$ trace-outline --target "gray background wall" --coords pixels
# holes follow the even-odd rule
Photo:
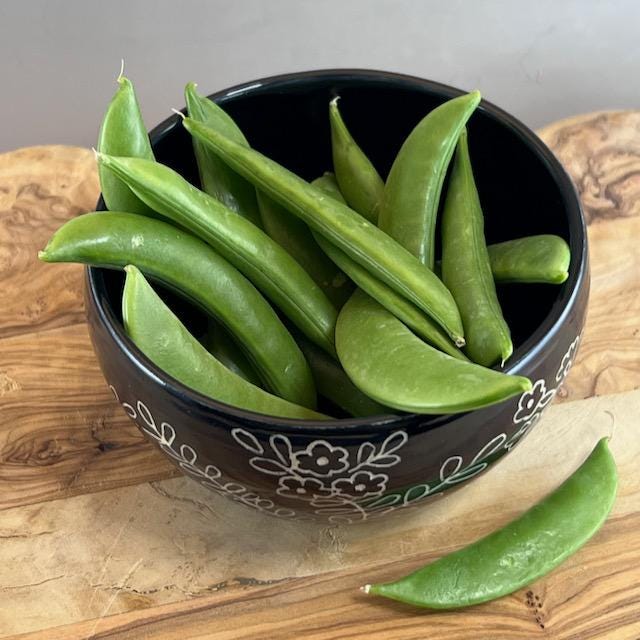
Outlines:
[[[135,83],[149,128],[167,115],[171,106],[181,107],[184,82],[195,79],[202,91],[211,92],[242,81],[293,70],[349,66],[386,69],[423,76],[468,89],[479,88],[483,95],[535,127],[570,114],[604,108],[640,107],[640,3],[636,0],[597,1],[593,0],[207,0],[0,0],[0,77],[2,82],[0,151],[21,146],[50,143],[93,145],[101,117],[112,91],[122,56],[126,61],[126,73]]]

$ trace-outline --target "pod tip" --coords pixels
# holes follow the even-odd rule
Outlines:
[[[185,120],[186,117],[184,113],[181,113],[183,112],[177,109],[173,108],[170,110],[175,114],[179,116],[182,120]]]
[[[336,107],[339,100],[340,100],[340,96],[338,95],[336,95],[330,102],[330,106],[335,107]]]
[[[361,587],[360,586],[360,590],[366,594],[369,594],[371,589],[372,584],[367,584]]]
[[[120,84],[124,77],[125,62],[124,58],[121,58],[121,65],[119,73],[116,80],[117,83]]]
[[[45,250],[40,250],[37,255],[38,259],[43,261],[47,263],[47,259],[48,255],[45,248]]]
[[[460,348],[465,347],[466,343],[465,339],[461,336],[454,336],[454,343],[456,347]]]

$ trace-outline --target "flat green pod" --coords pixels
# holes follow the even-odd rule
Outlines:
[[[513,522],[471,545],[444,557],[395,582],[365,586],[364,591],[417,606],[434,609],[454,609],[483,603],[514,592],[547,574],[586,543],[603,525],[614,503],[617,489],[617,469],[606,440],[602,439],[582,465],[556,490]]]
[[[217,401],[265,415],[306,420],[328,419],[324,415],[282,399],[265,391],[232,372],[205,349],[191,334],[153,289],[136,267],[130,265],[126,267],[126,277],[122,300],[122,312],[125,331],[140,350],[155,364],[169,375],[190,388]]]
[[[459,413],[492,405],[531,389],[531,382],[525,377],[504,374],[475,364],[454,358],[428,345],[412,333],[401,321],[361,290],[357,290],[340,312],[336,328],[336,346],[341,363],[349,377],[362,392],[384,405],[409,412],[429,414],[444,414]]]

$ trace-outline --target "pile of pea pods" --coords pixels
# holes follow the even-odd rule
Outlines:
[[[194,83],[186,85],[187,116],[181,122],[191,135],[200,178],[200,189],[154,157],[132,83],[122,75],[100,129],[97,157],[102,192],[108,211],[84,214],[66,223],[56,232],[39,258],[49,262],[75,262],[127,270],[121,309],[126,332],[144,354],[176,380],[216,400],[267,415],[300,419],[327,419],[316,410],[318,394],[340,413],[360,417],[402,411],[429,414],[458,413],[500,402],[532,387],[529,379],[500,372],[514,349],[496,292],[495,282],[532,282],[558,284],[566,279],[570,256],[566,241],[555,235],[539,235],[486,246],[481,205],[474,181],[466,127],[481,99],[477,91],[451,99],[426,114],[405,139],[385,182],[351,135],[340,113],[338,97],[327,104],[334,169],[309,183],[252,148],[232,118],[217,104],[198,94]],[[148,279],[169,287],[205,311],[210,319],[206,335],[194,337],[154,290]],[[441,261],[435,262],[436,220],[442,197]],[[442,189],[449,171],[446,193]]]

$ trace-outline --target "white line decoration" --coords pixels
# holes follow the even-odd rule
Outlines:
[[[579,335],[570,345],[549,388],[544,379],[538,379],[530,390],[520,396],[512,422],[518,429],[510,436],[503,432],[492,438],[467,464],[460,455],[449,456],[441,465],[438,478],[428,483],[420,484],[403,491],[387,492],[390,470],[401,462],[401,451],[408,441],[408,434],[403,430],[394,431],[380,443],[362,442],[356,450],[334,445],[323,439],[315,440],[303,446],[295,446],[287,435],[273,434],[264,445],[250,432],[241,428],[233,428],[230,435],[240,447],[249,453],[248,464],[256,471],[272,478],[274,494],[288,501],[307,503],[300,511],[277,504],[274,500],[257,494],[242,484],[226,479],[218,466],[198,464],[199,454],[189,445],[178,442],[176,429],[169,423],[156,420],[148,407],[140,401],[133,404],[120,402],[126,412],[151,439],[187,474],[205,486],[242,504],[280,518],[302,520],[324,520],[335,524],[357,522],[380,516],[401,508],[413,506],[426,497],[441,494],[447,489],[471,479],[486,469],[492,456],[511,449],[531,430],[554,397],[572,365],[580,339]],[[116,400],[120,401],[116,388],[110,385]]]

